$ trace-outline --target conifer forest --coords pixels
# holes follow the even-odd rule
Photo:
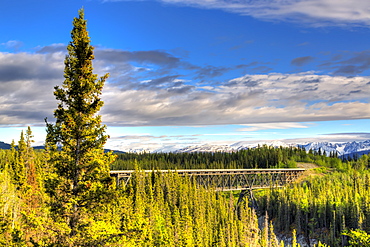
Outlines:
[[[122,153],[104,152],[104,145],[109,137],[105,133],[106,127],[98,113],[104,103],[100,98],[107,75],[100,77],[93,73],[92,61],[94,57],[83,9],[74,20],[70,43],[65,61],[64,80],[62,86],[56,86],[54,92],[58,105],[54,112],[54,120],[45,119],[47,136],[45,142],[45,149],[37,150],[32,149],[33,135],[30,127],[13,141],[11,149],[0,151],[0,246],[211,246],[251,246],[273,247],[292,246],[370,246],[370,155],[364,155],[354,160],[341,160],[335,153],[326,154],[307,152],[299,147],[277,148],[265,146],[229,153]],[[240,191],[217,191],[211,187],[205,189],[188,176],[180,176],[175,172],[160,173],[156,170],[197,169],[228,169],[295,168],[303,164],[312,165],[297,181],[280,188],[258,189],[252,191],[258,207],[252,207],[248,197],[237,204]],[[109,173],[110,170],[136,170],[128,183],[118,186]],[[147,176],[142,170],[153,170]]]

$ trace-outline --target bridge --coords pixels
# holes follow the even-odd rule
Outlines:
[[[191,170],[158,170],[154,172],[167,173],[171,172],[183,176],[194,177],[197,184],[208,188],[214,188],[221,191],[242,190],[246,190],[277,187],[282,187],[292,182],[302,175],[305,169],[295,169],[213,169]],[[118,171],[110,171],[111,176],[116,178],[117,186],[126,185],[135,171],[133,170],[122,170]],[[152,170],[143,170],[144,173],[149,174],[153,172]]]
[[[225,191],[240,190],[240,192],[237,204],[238,214],[240,216],[239,206],[245,196],[249,196],[249,205],[257,211],[258,205],[252,191],[254,189],[271,188],[282,187],[293,182],[302,175],[305,169],[295,168],[297,169],[214,169],[192,170],[158,170],[153,172],[167,173],[176,173],[181,176],[193,177],[197,184],[206,188],[214,188],[219,191]],[[120,171],[110,171],[111,176],[116,178],[117,187],[123,185],[121,184],[127,185],[135,170],[122,170]],[[146,174],[152,173],[152,170],[146,170],[142,171]]]

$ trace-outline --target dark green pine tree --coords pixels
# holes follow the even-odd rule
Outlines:
[[[88,229],[94,225],[94,213],[98,212],[100,207],[111,197],[113,184],[109,174],[109,164],[116,158],[110,153],[104,153],[103,147],[108,137],[105,133],[106,126],[101,124],[101,116],[96,114],[104,104],[100,97],[104,83],[108,76],[107,74],[100,78],[93,72],[92,62],[94,58],[93,51],[87,29],[87,22],[84,18],[84,10],[80,9],[78,18],[74,18],[73,27],[71,34],[72,40],[68,46],[68,54],[65,59],[64,82],[61,87],[56,86],[54,94],[59,102],[57,109],[53,112],[57,123],[51,124],[46,121],[47,129],[46,145],[49,149],[51,160],[55,174],[48,184],[48,191],[51,196],[51,207],[55,220],[66,229],[63,234],[58,233],[58,242],[65,246],[75,246],[80,245],[81,241],[86,244],[86,240],[80,240],[88,237]]]

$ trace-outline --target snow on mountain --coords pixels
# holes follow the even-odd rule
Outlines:
[[[286,143],[281,141],[263,142],[255,143],[239,142],[229,145],[209,145],[209,144],[189,146],[187,147],[175,150],[170,151],[175,153],[190,152],[234,152],[240,150],[252,148],[265,145],[275,147],[291,147],[289,146],[298,147],[296,146],[303,147],[307,152],[311,149],[318,152],[320,149],[323,154],[324,150],[328,156],[332,151],[337,152],[339,156],[343,156],[357,154],[363,154],[370,153],[370,140],[365,141],[341,142],[338,143],[330,142],[312,142],[303,144],[291,143]],[[165,150],[159,149],[154,152],[165,152]]]
[[[136,148],[138,149],[133,149],[125,150],[125,152],[132,153],[138,153],[136,154],[145,153],[154,153],[154,150],[143,148]]]
[[[255,143],[251,143],[240,141],[242,142],[238,142],[231,145],[230,146],[237,150],[247,149],[249,148],[253,148],[264,145],[273,147],[277,148],[278,147],[284,147],[295,146],[298,144],[293,144],[287,143],[280,141],[262,142]]]
[[[328,154],[333,151],[337,151],[339,156],[340,155],[344,152],[344,143],[339,143],[321,142],[313,142],[303,145],[299,145],[304,148],[305,148],[306,151],[313,150],[313,151],[317,151],[321,150],[322,154],[324,151]]]
[[[211,145],[205,144],[203,145],[193,146],[189,146],[175,151],[175,153],[179,153],[188,152],[188,153],[195,152],[231,152],[239,150],[228,145]]]
[[[229,145],[211,145],[207,144],[201,145],[189,146],[175,151],[176,153],[187,152],[233,152],[245,149],[254,148],[265,145],[273,147],[278,147],[282,146],[283,147],[296,146],[296,144],[288,144],[280,141],[264,142],[253,143],[243,142],[242,141]]]
[[[172,145],[164,146],[160,148],[150,149],[146,148],[126,150],[119,150],[124,152],[141,153],[166,153],[171,152],[175,153],[192,152],[234,152],[245,149],[253,148],[265,145],[275,147],[291,147],[289,146],[297,147],[295,146],[303,147],[307,152],[311,149],[318,152],[320,149],[323,154],[324,150],[328,156],[332,151],[336,151],[338,154],[338,156],[348,156],[350,157],[356,155],[360,156],[361,155],[370,153],[370,139],[365,141],[339,142],[336,143],[332,142],[312,142],[300,144],[296,143],[287,143],[280,141],[263,142],[253,143],[246,142],[242,141],[229,145],[214,145],[210,144],[196,145],[191,146],[183,147],[176,145]],[[0,141],[0,149],[9,149],[10,145]],[[44,148],[42,147],[34,147],[37,148]]]
[[[368,153],[370,152],[370,140],[366,140],[368,141],[362,141],[344,142],[340,143],[322,142],[314,142],[303,145],[299,145],[307,150],[307,151],[311,149],[314,151],[319,151],[324,152],[324,151],[328,154],[332,151],[337,152],[339,156],[347,155],[361,152]]]

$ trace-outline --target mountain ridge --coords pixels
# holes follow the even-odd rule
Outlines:
[[[325,152],[328,156],[332,152],[337,152],[339,157],[347,157],[351,158],[361,156],[361,155],[370,153],[370,140],[366,140],[364,141],[336,142],[317,142],[295,143],[291,143],[280,141],[263,142],[249,143],[241,141],[228,145],[205,144],[199,145],[192,145],[185,147],[170,146],[172,147],[165,146],[159,149],[146,149],[116,150],[105,149],[105,151],[112,151],[118,153],[130,152],[135,153],[141,153],[145,152],[150,153],[175,153],[208,152],[234,152],[265,145],[273,147],[303,147],[307,152],[310,150],[323,153]],[[0,141],[0,149],[10,149],[11,145]],[[43,146],[38,146],[33,149],[43,149]]]
[[[199,145],[195,145],[189,146],[172,151],[172,152],[176,153],[189,152],[233,152],[241,150],[250,148],[254,148],[265,145],[275,147],[300,147],[304,148],[307,152],[310,150],[323,153],[325,152],[328,156],[332,152],[337,152],[339,157],[352,157],[356,155],[361,155],[370,153],[370,139],[365,141],[338,142],[317,142],[295,143],[289,143],[281,141],[251,143],[237,142],[233,144],[229,145],[211,145],[207,144]],[[155,152],[161,152],[161,150],[155,150]]]
[[[11,149],[11,145],[7,143],[0,141],[0,149]],[[118,150],[104,149],[104,152],[108,152],[113,151],[115,153],[126,153],[123,151]],[[33,146],[32,148],[35,150],[40,150],[45,148],[45,146]],[[17,148],[17,145],[16,146]]]

